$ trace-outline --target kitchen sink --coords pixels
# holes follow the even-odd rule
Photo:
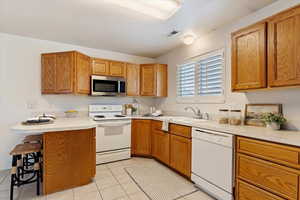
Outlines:
[[[205,119],[200,119],[185,117],[173,117],[172,116],[171,121],[177,122],[181,123],[179,122],[186,123],[198,123],[205,122],[209,121]]]

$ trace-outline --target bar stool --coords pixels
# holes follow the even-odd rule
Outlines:
[[[25,136],[24,140],[23,138],[23,143],[40,143],[42,144],[43,137],[42,134],[38,134],[40,135],[29,135]]]
[[[25,139],[24,137],[23,142],[24,144],[29,143],[38,143],[42,145],[43,143],[43,138],[42,134],[37,134],[35,135],[29,135],[25,136]],[[29,154],[25,155],[25,156],[23,160],[23,165],[25,169],[34,164],[34,158],[32,154]]]
[[[37,195],[40,195],[40,181],[41,173],[40,166],[41,148],[41,144],[37,143],[35,144],[29,143],[25,143],[27,144],[20,144],[16,145],[12,151],[11,150],[10,154],[12,157],[11,181],[10,194],[10,200],[14,200],[13,199],[14,186],[21,187],[19,186],[35,182],[37,183],[36,187],[37,191]],[[34,163],[32,169],[24,169],[22,158],[28,154],[32,155],[34,159]],[[24,178],[25,174],[31,175],[31,176]]]

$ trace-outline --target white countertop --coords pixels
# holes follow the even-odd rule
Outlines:
[[[21,123],[14,126],[10,129],[14,132],[23,133],[37,133],[50,132],[61,131],[74,130],[78,130],[94,128],[97,126],[97,123],[91,119],[87,117],[85,118],[60,118],[55,120],[54,123],[50,124],[40,125],[22,125]]]
[[[170,123],[174,123],[189,126],[210,130],[219,131],[225,133],[242,136],[258,139],[274,142],[291,145],[298,146],[300,147],[300,131],[291,131],[285,130],[275,131],[265,128],[261,127],[243,126],[221,125],[214,121],[203,121],[192,119],[191,118],[189,122],[180,120],[180,117],[165,116],[163,117],[150,117],[132,116],[131,119],[151,119],[158,120],[162,121],[166,119],[170,120]],[[96,122],[91,119],[86,117],[87,118],[63,118],[55,120],[54,124],[28,126],[20,124],[13,126],[12,129],[13,132],[22,133],[34,133],[51,132],[58,131],[75,130],[79,130],[93,128],[97,127],[97,124],[102,122]]]

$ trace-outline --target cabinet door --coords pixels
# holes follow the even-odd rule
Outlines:
[[[266,23],[255,25],[241,31],[232,34],[232,90],[235,91],[239,90],[256,89],[263,88],[267,87],[267,83],[266,78],[267,78],[266,71],[267,67],[266,58]]]
[[[132,123],[132,154],[137,155],[151,156],[151,120],[133,120]]]
[[[188,177],[192,176],[191,175],[191,139],[190,139],[183,137],[174,135],[170,135],[170,166],[182,174]]]
[[[109,67],[110,65],[109,69],[110,67],[109,71],[111,72],[109,74],[112,76],[125,77],[126,72],[125,69],[125,63],[121,62],[111,61]]]
[[[43,134],[44,149],[43,154],[44,158],[43,162],[44,172],[44,179],[43,186],[44,194],[48,194],[63,190],[68,189],[86,184],[92,181],[96,167],[95,162],[95,156],[96,156],[94,139],[95,133],[95,129],[87,129],[85,130],[80,130],[56,132],[51,132]]]
[[[140,81],[140,92],[141,96],[156,96],[156,66],[152,64],[149,64],[145,65],[141,65],[140,71],[141,69],[140,76],[141,80]]]
[[[62,53],[57,53],[56,56],[56,93],[64,94],[65,93],[71,93],[73,92],[74,74],[74,63],[75,65],[74,56],[74,52],[64,52]]]
[[[93,58],[92,61],[92,74],[97,75],[101,75],[99,76],[103,75],[104,76],[109,75],[109,61],[95,58]]]
[[[269,86],[277,87],[280,86],[287,86],[300,85],[300,24],[300,7],[285,12],[271,18],[268,25],[268,43],[269,47],[268,56]]]
[[[55,75],[56,77],[56,54],[42,54],[42,68],[41,70],[42,74],[41,78],[42,86],[42,94],[51,94],[55,93],[56,81]]]
[[[90,61],[90,57],[80,53],[76,53],[76,82],[75,80],[76,86],[76,93],[83,94],[89,94],[90,92],[90,78],[91,72]]]
[[[241,154],[238,153],[236,158],[237,166],[237,172],[236,174],[238,179],[244,180],[252,184],[264,189],[272,193],[283,197],[287,199],[297,199],[299,192],[299,178],[298,171],[280,165],[274,164],[271,162],[266,161]]]
[[[167,132],[160,131],[158,130],[154,130],[154,132],[152,128],[152,156],[164,163],[168,165],[169,165],[170,157],[170,134]]]
[[[126,84],[126,88],[127,96],[138,96],[139,94],[139,90],[140,74],[140,69],[139,65],[135,64],[128,64],[130,63],[126,64],[126,77],[127,81]]]
[[[156,72],[157,82],[157,87],[156,96],[161,97],[167,97],[168,95],[168,70],[167,65],[160,64],[158,65],[157,66]]]
[[[274,195],[271,193],[265,191],[249,184],[240,180],[238,180],[237,182],[236,189],[237,187],[236,194],[236,199],[239,200],[284,200],[284,199]]]

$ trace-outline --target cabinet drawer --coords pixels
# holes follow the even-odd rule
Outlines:
[[[162,122],[161,121],[153,120],[152,123],[152,128],[153,132],[155,130],[161,130],[162,128]]]
[[[281,164],[297,168],[300,168],[299,161],[299,154],[300,150],[299,148],[282,145],[273,143],[256,140],[244,138],[242,137],[238,137],[237,140],[237,148],[238,152],[239,152],[247,154],[272,161]]]
[[[241,200],[284,200],[284,199],[272,194],[268,192],[258,188],[252,185],[246,183],[240,180],[238,180],[237,183],[236,199]]]
[[[266,190],[273,193],[285,198],[292,199],[297,199],[298,195],[298,190],[299,186],[298,181],[298,172],[295,170],[275,164],[269,162],[254,158],[244,155],[237,153],[237,177],[248,182]]]
[[[170,124],[169,127],[169,132],[172,134],[185,137],[190,138],[191,138],[191,127],[180,125],[174,124]]]

